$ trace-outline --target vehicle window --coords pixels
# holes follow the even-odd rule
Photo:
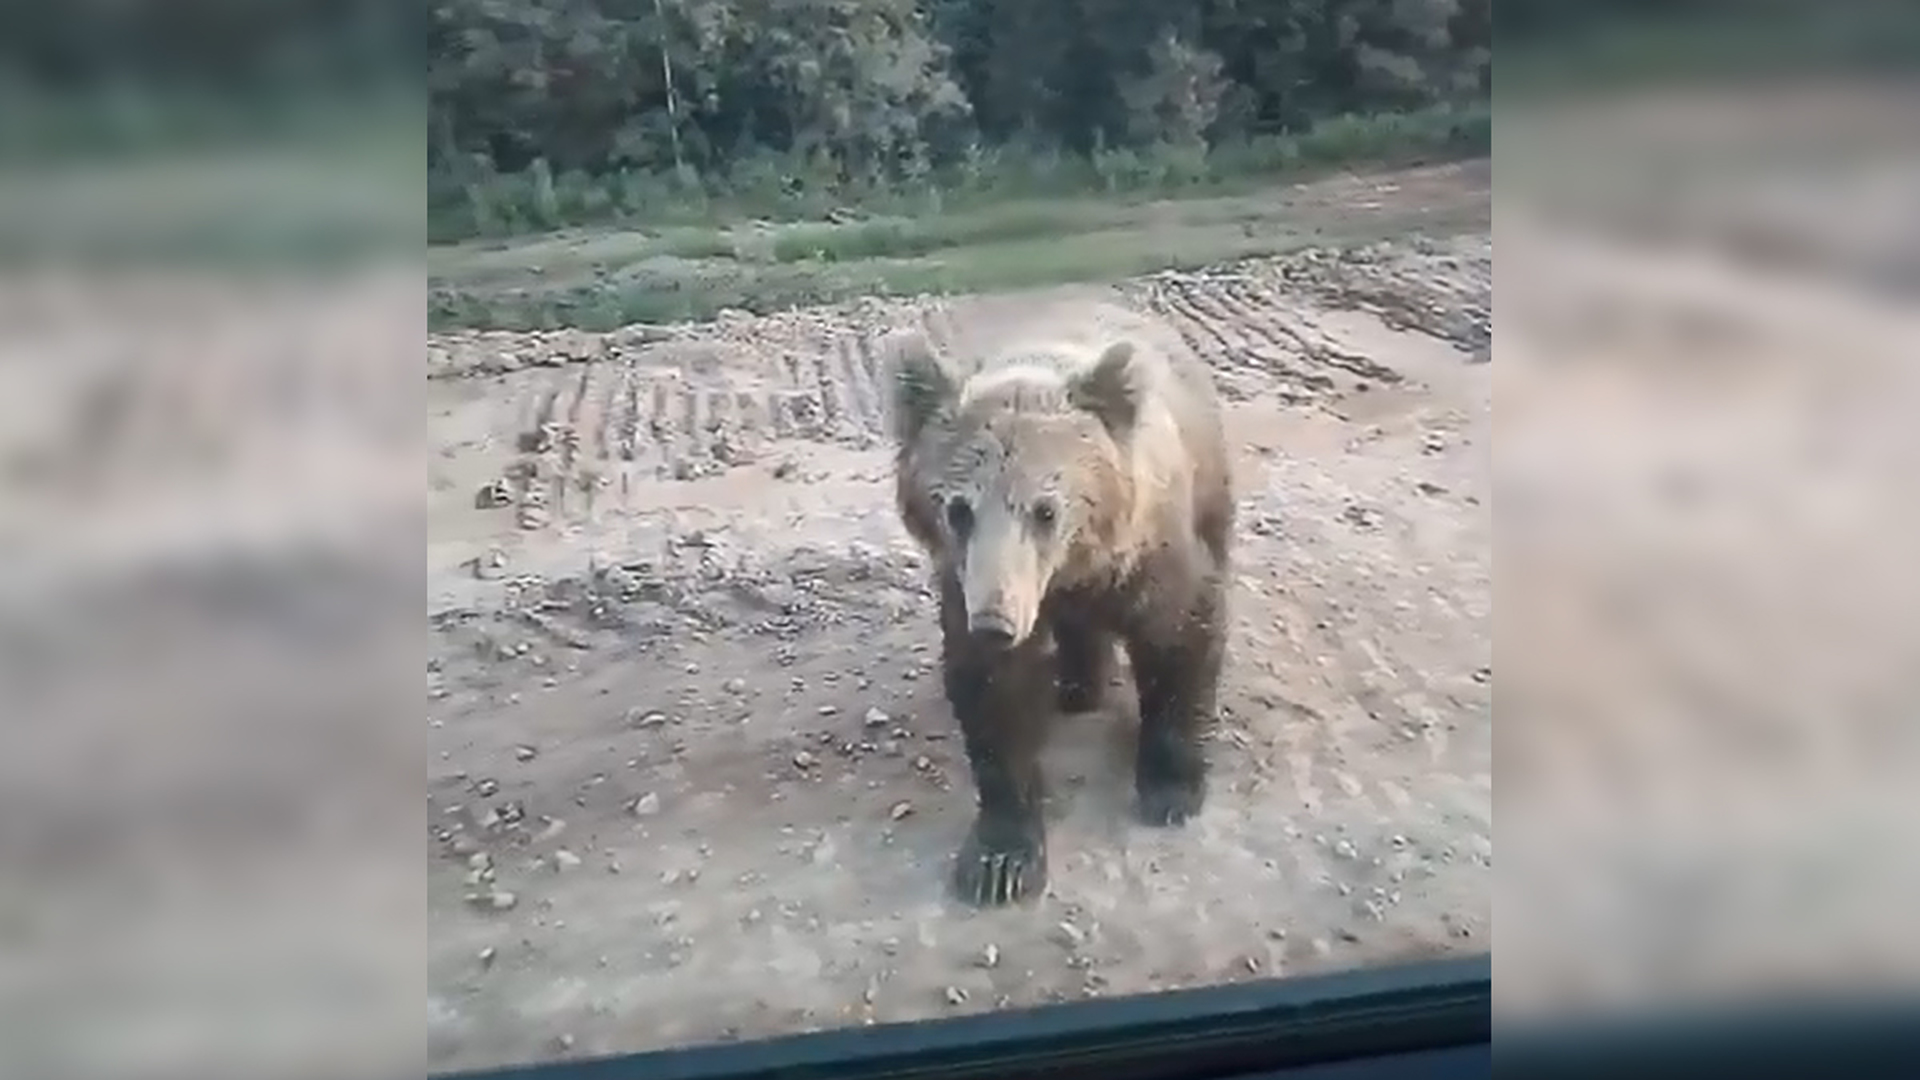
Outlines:
[[[697,1044],[1364,967],[1486,949],[1491,909],[1490,181],[1486,3],[1378,4],[1336,28],[1318,5],[1018,5],[960,2],[553,4],[440,4],[433,19],[429,389],[432,531],[430,1050],[435,1071]]]

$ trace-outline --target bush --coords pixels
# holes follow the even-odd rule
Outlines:
[[[912,225],[915,219],[1034,200],[1104,193],[1119,196],[1166,196],[1273,178],[1309,168],[1395,164],[1448,157],[1483,156],[1491,150],[1491,110],[1478,104],[1407,112],[1335,116],[1301,132],[1222,142],[1213,146],[1165,143],[1143,147],[1097,147],[1088,154],[1074,154],[1037,140],[1019,140],[998,146],[974,145],[944,168],[893,186],[843,178],[830,162],[762,152],[748,155],[728,172],[702,174],[690,166],[656,173],[630,168],[595,177],[575,170],[556,178],[542,160],[517,175],[475,165],[465,184],[441,173],[429,179],[429,230],[434,243],[608,224],[652,228],[715,224],[749,217],[779,222],[815,222],[853,210],[880,216],[856,228],[826,227],[782,232],[773,242],[773,261],[833,260],[922,253],[949,243]],[[1009,239],[1047,228],[1044,216],[980,217],[974,227],[1009,230]]]

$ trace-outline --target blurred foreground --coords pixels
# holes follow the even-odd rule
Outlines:
[[[418,843],[420,746],[417,698],[420,523],[419,352],[424,326],[417,187],[392,167],[392,116],[358,120],[363,135],[320,144],[240,142],[205,151],[12,161],[0,174],[0,551],[0,1062],[7,1077],[404,1075],[422,1068],[419,1010],[425,918]]]
[[[1503,1018],[1584,1008],[1716,1000],[1770,992],[1920,985],[1920,625],[1920,234],[1920,88],[1899,81],[1782,80],[1728,90],[1676,89],[1502,111],[1498,160],[1497,542],[1501,731],[1496,737],[1497,813],[1505,843],[1497,881],[1496,1002]]]

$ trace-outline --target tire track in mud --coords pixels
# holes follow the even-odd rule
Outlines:
[[[625,505],[641,483],[696,480],[766,460],[790,441],[870,450],[885,442],[886,402],[876,343],[895,329],[914,326],[943,349],[956,339],[955,312],[941,301],[868,301],[861,305],[807,310],[756,319],[725,319],[652,334],[571,335],[555,346],[564,357],[491,375],[508,383],[513,431],[506,433],[520,454],[508,468],[507,489],[526,530],[585,518]],[[1462,262],[1490,262],[1490,251],[1461,254],[1441,246],[1392,256],[1315,253],[1212,271],[1162,274],[1120,286],[1123,298],[1164,318],[1217,373],[1229,399],[1309,403],[1365,386],[1401,383],[1402,373],[1341,343],[1315,316],[1351,297],[1350,307],[1420,313],[1433,309],[1437,292],[1424,281],[1459,275]],[[1460,341],[1451,314],[1438,325],[1401,317],[1396,322],[1470,348],[1479,339]],[[498,333],[465,339],[523,357],[538,344],[503,343]],[[1465,291],[1451,287],[1470,324],[1478,301],[1471,273]]]

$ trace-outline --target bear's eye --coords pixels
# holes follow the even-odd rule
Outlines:
[[[1058,515],[1057,505],[1052,500],[1040,500],[1034,504],[1031,510],[1031,517],[1036,527],[1043,532],[1050,532],[1057,523]]]
[[[974,521],[974,514],[971,506],[964,498],[956,497],[949,500],[946,505],[946,516],[949,527],[958,536],[964,537],[970,532]]]

